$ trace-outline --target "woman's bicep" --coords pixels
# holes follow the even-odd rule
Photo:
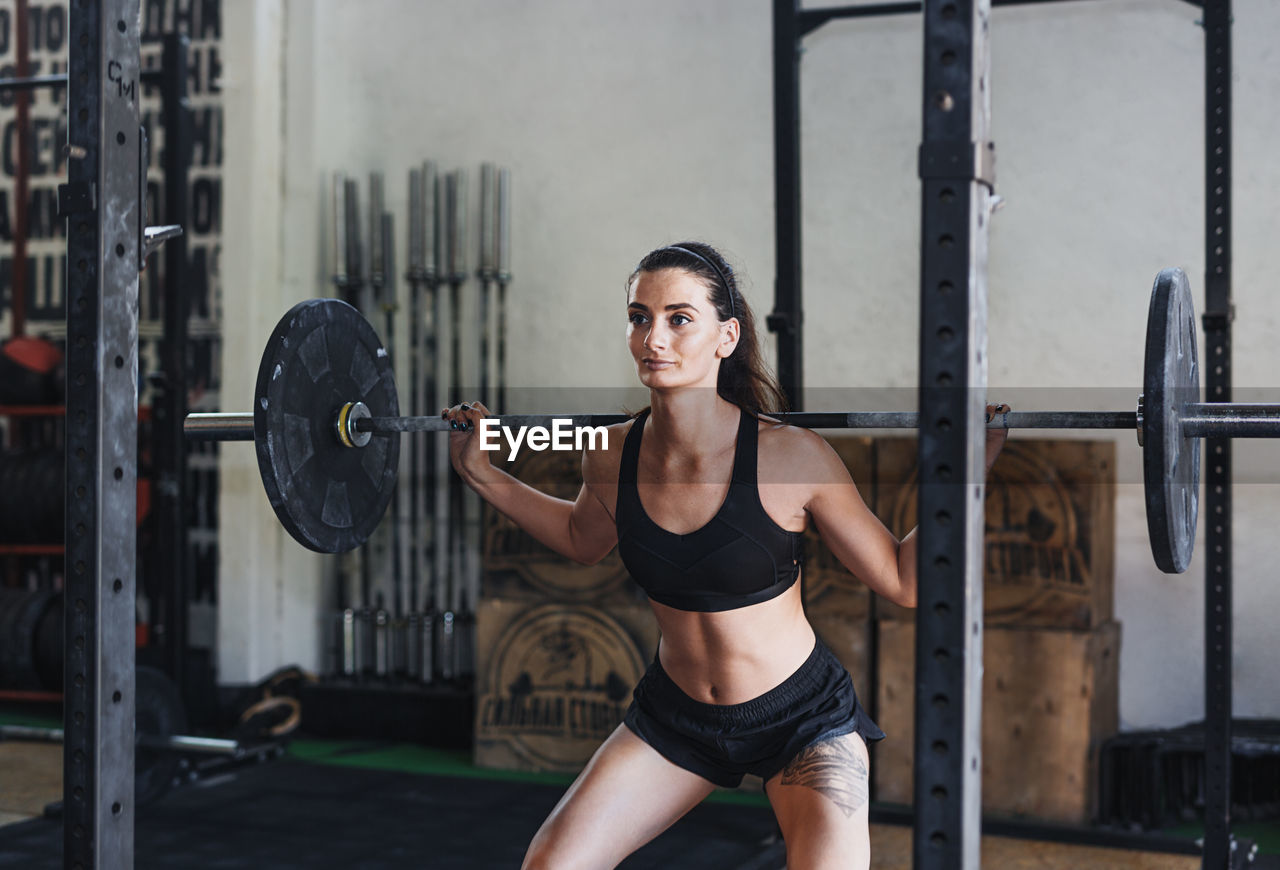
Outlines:
[[[616,458],[603,451],[585,451],[582,460],[583,483],[574,502],[570,517],[570,532],[575,550],[585,564],[594,564],[610,552],[617,542],[617,531],[613,511],[617,496],[617,480]]]
[[[584,483],[574,502],[570,517],[570,536],[578,560],[586,564],[594,564],[610,552],[617,542],[616,523],[591,485]]]
[[[898,541],[866,504],[840,458],[832,450],[830,456],[824,458],[824,470],[806,507],[824,543],[846,568],[871,589],[889,600],[898,600],[902,586],[898,569]]]

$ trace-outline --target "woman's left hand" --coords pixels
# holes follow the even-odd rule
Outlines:
[[[1007,440],[1008,429],[1004,427],[987,429],[985,445],[985,465],[988,473]],[[987,404],[986,409],[987,420],[991,419],[996,415],[1006,413],[1012,409],[1006,404]]]

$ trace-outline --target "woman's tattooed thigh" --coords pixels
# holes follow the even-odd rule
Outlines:
[[[808,746],[793,758],[782,771],[780,785],[808,786],[833,801],[846,816],[851,816],[868,801],[868,769],[866,763],[847,738],[836,737]]]

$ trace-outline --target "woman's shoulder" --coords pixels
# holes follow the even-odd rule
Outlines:
[[[770,468],[778,470],[784,478],[794,481],[820,479],[813,476],[812,472],[827,468],[833,460],[839,464],[840,459],[828,442],[812,430],[787,424],[766,413],[757,414],[759,454],[758,464],[761,469]]]
[[[582,465],[584,482],[588,484],[616,484],[626,437],[639,418],[638,414],[629,419],[603,427],[605,434],[605,438],[593,439],[592,444],[583,450]]]
[[[762,446],[767,439],[775,446],[784,448],[804,449],[827,444],[822,438],[810,429],[787,424],[779,417],[766,412],[761,412],[756,415],[758,433]]]

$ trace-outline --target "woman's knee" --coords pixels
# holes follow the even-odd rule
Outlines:
[[[557,868],[570,866],[564,860],[567,856],[559,855],[551,838],[547,837],[540,831],[529,845],[520,870],[550,870],[550,868]]]
[[[547,870],[556,866],[550,855],[546,850],[538,848],[533,844],[531,844],[525,856],[521,866],[521,870]]]
[[[587,870],[591,865],[590,859],[582,847],[584,844],[571,842],[570,838],[565,836],[563,827],[556,826],[554,816],[546,822],[531,841],[522,864],[522,870],[573,870]]]

